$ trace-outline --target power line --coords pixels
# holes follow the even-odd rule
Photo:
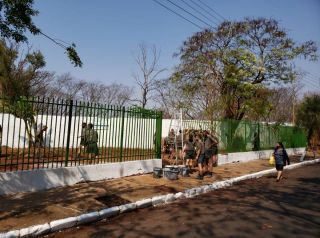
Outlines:
[[[181,1],[186,5],[188,6],[195,11],[208,20],[217,26],[218,26],[219,22],[218,23],[218,24],[214,21],[208,17],[200,11],[184,0],[179,0]]]
[[[198,0],[199,2],[203,4],[203,5],[207,7],[215,13],[217,14],[215,15],[217,15],[224,20],[228,20],[226,18],[221,15],[212,8],[206,4],[201,0]]]
[[[191,16],[195,18],[205,24],[211,28],[215,28],[213,26],[209,24],[205,21],[204,21],[198,17],[186,10],[182,7],[175,3],[170,0],[166,0],[169,2],[173,5],[185,12]]]
[[[320,85],[318,85],[314,82],[307,78],[303,78],[302,80],[308,83],[312,86],[319,88],[320,88]]]
[[[214,18],[219,22],[221,22],[221,20],[211,13],[206,9],[193,0],[190,0],[193,4],[197,6],[212,17]]]
[[[320,81],[320,77],[317,78],[309,75],[307,74],[306,74],[301,77],[308,79],[313,82],[317,84],[319,84],[320,83],[319,79]]]
[[[304,78],[302,79],[311,85],[320,89],[320,85],[312,81],[311,82],[308,78]]]
[[[320,80],[320,77],[315,76],[311,76],[311,75],[307,73],[305,76],[313,80],[318,81]]]
[[[197,27],[202,30],[203,30],[203,27],[202,27],[197,24],[186,18],[182,15],[171,9],[165,5],[156,0],[152,0],[156,3],[164,8],[178,16],[183,19],[187,21],[193,25]]]
[[[308,74],[317,78],[320,78],[320,76],[317,76],[310,72],[307,72]]]
[[[190,0],[193,4],[217,20],[220,25],[222,19],[226,20],[228,20],[212,8],[200,0],[199,1],[202,5],[204,5],[202,6],[193,0]],[[157,0],[152,0],[155,2],[159,5],[171,12],[195,26],[202,30],[205,27],[202,27],[198,24],[182,15],[169,7],[162,3]],[[213,29],[218,30],[210,24],[179,5],[175,3],[170,0],[165,0],[170,3],[184,12]],[[307,73],[311,75],[304,75],[303,80],[313,87],[320,87],[320,83],[319,81],[319,86],[317,81],[320,80],[320,77],[319,79],[313,78],[311,73],[307,72]],[[209,18],[199,10],[192,6],[184,0],[179,0],[182,2],[190,8],[199,14],[206,19],[218,26],[216,22]],[[213,11],[216,15],[220,17],[221,19],[219,19],[214,15],[204,8],[203,6]]]

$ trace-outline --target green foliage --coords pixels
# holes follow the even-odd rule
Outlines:
[[[243,136],[239,135],[235,135],[232,139],[231,143],[229,144],[228,142],[227,151],[230,152],[242,152],[247,151],[246,148],[246,142]]]
[[[33,9],[33,0],[0,0],[0,32],[1,36],[8,39],[12,39],[17,42],[23,42],[27,41],[27,37],[25,35],[26,30],[28,30],[33,34],[39,34],[40,30],[35,25],[32,20],[32,17],[38,15],[38,11]]]
[[[73,43],[68,47],[58,42],[42,32],[32,21],[32,17],[37,16],[39,12],[33,8],[34,0],[0,0],[0,34],[3,39],[13,40],[18,43],[21,42],[27,42],[26,32],[27,30],[34,35],[40,34],[46,37],[52,41],[59,46],[65,49],[68,56],[72,64],[76,67],[82,67],[83,64],[81,60],[76,51],[76,45]]]
[[[82,67],[83,64],[75,49],[76,45],[73,43],[72,42],[71,46],[67,47],[66,50],[68,56],[70,60],[75,67]]]
[[[236,22],[224,21],[218,28],[216,32],[209,30],[205,30],[195,34],[185,41],[178,54],[181,61],[180,65],[176,68],[175,72],[171,78],[171,83],[175,85],[181,92],[181,98],[196,97],[198,98],[199,92],[206,91],[208,96],[203,101],[206,106],[205,110],[216,107],[216,102],[219,101],[220,105],[224,112],[224,118],[241,120],[247,114],[252,111],[257,115],[265,116],[270,110],[270,105],[267,99],[267,85],[273,83],[280,84],[290,82],[294,80],[297,72],[292,61],[296,58],[301,56],[310,60],[317,60],[317,48],[315,42],[310,41],[300,44],[295,43],[287,34],[285,30],[281,29],[277,21],[263,18],[253,19],[248,18],[242,21]],[[210,96],[213,92],[218,93],[219,99],[211,100]],[[254,105],[259,100],[259,108]]]
[[[129,115],[136,117],[145,118],[157,118],[161,115],[159,111],[159,114],[155,113],[155,111],[153,110],[142,108],[144,107],[134,106],[136,107],[131,107],[129,111]]]
[[[7,47],[4,41],[0,41],[0,87],[2,90],[2,95],[11,100],[18,98],[22,96],[28,97],[33,96],[31,92],[31,87],[41,76],[41,69],[46,65],[43,55],[39,51],[27,53],[24,57],[21,56],[19,62],[18,46],[14,45]]]
[[[298,108],[296,116],[297,124],[298,125],[302,127],[307,131],[307,136],[309,144],[312,136],[316,134],[320,135],[320,94],[314,94],[312,95],[305,96]]]
[[[46,73],[40,70],[45,66],[45,61],[43,55],[38,51],[29,53],[24,56],[19,56],[18,51],[18,46],[14,45],[7,47],[4,41],[0,41],[0,86],[2,95],[1,96],[1,105],[5,111],[15,116],[24,120],[26,125],[26,131],[29,139],[29,143],[32,143],[32,127],[35,122],[34,118],[36,111],[32,103],[29,99],[33,97],[32,92],[34,86],[42,80],[45,74]]]

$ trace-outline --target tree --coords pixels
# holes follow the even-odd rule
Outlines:
[[[82,88],[81,93],[81,99],[85,101],[93,102],[98,103],[103,103],[109,105],[114,105],[123,106],[129,104],[133,92],[131,88],[128,87],[121,84],[113,83],[109,85],[106,85],[102,83],[96,82],[92,82],[90,83],[86,83],[84,87]]]
[[[24,120],[26,128],[29,144],[33,144],[32,133],[32,129],[35,122],[34,116],[37,109],[35,104],[29,102],[30,97],[36,96],[36,93],[46,93],[46,86],[52,78],[52,74],[46,71],[42,70],[45,65],[45,61],[43,56],[39,51],[31,52],[30,51],[25,55],[19,55],[18,45],[12,44],[9,48],[4,41],[0,41],[0,90],[2,94],[1,103],[4,109],[15,116]]]
[[[140,73],[132,74],[135,80],[140,89],[141,93],[141,98],[135,100],[138,101],[142,108],[145,108],[148,102],[152,96],[151,94],[156,90],[157,86],[157,80],[160,74],[166,70],[163,68],[158,68],[160,53],[155,46],[152,47],[151,52],[151,60],[149,60],[149,56],[147,46],[144,44],[139,44],[139,54],[134,58],[139,68]]]
[[[34,0],[0,0],[0,35],[4,38],[9,40],[13,40],[18,43],[23,42],[27,42],[27,38],[25,34],[27,30],[32,34],[35,35],[41,34],[65,50],[71,62],[75,66],[82,67],[82,62],[76,51],[76,45],[73,43],[69,45],[65,45],[58,42],[46,34],[37,27],[32,20],[32,17],[36,16],[40,13],[33,8]]]
[[[59,75],[55,77],[54,81],[50,84],[47,95],[48,97],[52,97],[60,99],[71,100],[80,100],[81,98],[81,90],[85,87],[86,83],[85,81],[75,79],[71,74],[67,73],[64,74],[60,75]]]
[[[304,97],[302,101],[298,107],[297,113],[296,115],[297,125],[302,127],[306,129],[307,134],[308,146],[312,145],[310,144],[312,136],[314,136],[320,138],[320,94],[311,94],[313,95],[308,95]]]
[[[225,21],[218,27],[216,31],[206,30],[196,33],[185,42],[177,55],[181,60],[170,80],[183,94],[193,98],[199,98],[199,95],[206,93],[208,97],[203,97],[202,101],[207,102],[205,109],[208,113],[208,119],[212,120],[215,108],[220,107],[224,118],[240,120],[249,112],[259,99],[260,109],[263,108],[258,114],[267,114],[270,110],[266,99],[268,95],[265,91],[267,86],[271,84],[281,85],[295,80],[298,73],[294,65],[293,60],[299,57],[312,60],[317,60],[317,48],[315,43],[311,41],[300,44],[296,43],[289,37],[284,29],[281,29],[277,21],[262,18],[254,19],[246,18],[245,20],[237,22]],[[211,101],[209,97],[213,95],[218,98]]]
[[[264,120],[262,121],[276,122],[280,124],[285,122],[295,124],[295,117],[294,113],[296,106],[296,102],[298,97],[298,93],[302,87],[298,80],[287,87],[280,87],[268,90],[268,95],[267,99],[269,106],[269,112],[266,116],[262,118]],[[248,119],[252,119],[251,117]]]

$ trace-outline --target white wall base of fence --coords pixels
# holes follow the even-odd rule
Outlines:
[[[27,171],[18,171],[14,172],[0,173],[0,195],[12,194],[22,192],[31,192],[69,185],[73,185],[80,182],[90,181],[94,181],[117,178],[139,174],[149,173],[152,172],[154,167],[162,167],[162,159],[149,159],[151,160],[129,161],[125,162],[91,165],[87,165],[75,167],[69,167],[49,169],[43,169]]]
[[[50,169],[43,169],[27,171],[23,171],[0,173],[0,195],[11,194],[22,192],[30,192],[43,190],[62,186],[73,185],[80,182],[90,181],[94,181],[117,178],[138,174],[151,173],[154,167],[162,167],[162,159],[149,159],[151,160],[132,161],[117,163],[112,163],[92,165],[87,165],[75,167],[66,167]],[[273,151],[271,150],[265,150],[263,151],[256,151],[246,152],[230,153],[225,155],[219,154],[218,156],[219,160],[218,165],[237,162],[247,162],[253,160],[268,158]],[[302,154],[305,150],[305,148],[298,148],[292,149],[286,149],[289,155],[298,154]]]
[[[265,150],[261,151],[258,151],[242,152],[223,154],[219,154],[218,157],[218,163],[219,165],[223,164],[239,162],[247,162],[252,160],[263,159],[269,158],[273,152],[273,150]],[[305,150],[305,148],[288,148],[286,150],[289,155],[292,155],[303,154]]]

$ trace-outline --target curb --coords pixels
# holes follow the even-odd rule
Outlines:
[[[123,213],[135,210],[139,208],[143,208],[167,204],[177,200],[194,197],[215,190],[231,186],[235,183],[245,180],[258,178],[270,174],[277,172],[275,168],[266,170],[233,178],[226,180],[185,190],[184,192],[172,193],[165,195],[160,195],[138,201],[134,203],[130,203],[105,209],[99,211],[78,215],[80,216],[66,218],[52,221],[48,223],[32,226],[18,230],[9,231],[4,233],[0,233],[0,238],[17,238],[34,237],[65,229],[84,224],[97,221]],[[314,160],[306,161],[286,166],[284,170],[289,170],[299,168],[308,165],[319,163],[320,159],[319,158]]]

